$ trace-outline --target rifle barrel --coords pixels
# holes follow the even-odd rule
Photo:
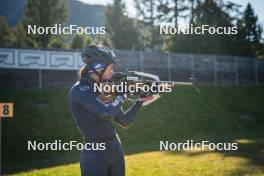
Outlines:
[[[167,84],[165,83],[176,85],[193,85],[193,82],[182,82],[168,81],[156,81],[154,82],[162,83]]]

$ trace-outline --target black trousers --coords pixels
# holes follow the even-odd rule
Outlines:
[[[81,176],[125,176],[125,164],[123,150],[120,142],[117,138],[110,141],[106,142],[105,143],[105,150],[86,150],[84,149],[81,151],[80,160]]]

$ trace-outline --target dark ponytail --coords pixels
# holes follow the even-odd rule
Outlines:
[[[83,78],[87,76],[89,72],[89,65],[87,65],[83,66],[79,71],[79,74],[80,78]]]

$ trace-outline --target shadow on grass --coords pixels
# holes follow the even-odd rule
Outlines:
[[[194,152],[178,151],[174,151],[166,152],[166,154],[171,155],[184,155],[189,157],[193,157],[201,155],[205,155],[211,153],[218,153],[226,157],[235,157],[244,158],[248,161],[242,165],[237,169],[233,170],[232,173],[228,173],[231,175],[239,175],[254,174],[254,170],[247,169],[247,166],[252,166],[257,167],[264,171],[264,137],[262,133],[257,133],[255,132],[249,136],[247,135],[237,134],[233,136],[225,137],[215,136],[211,137],[210,142],[238,142],[238,151],[212,151],[204,150]],[[23,158],[18,161],[5,163],[4,167],[5,167],[4,173],[7,174],[16,173],[24,171],[29,171],[35,169],[45,168],[58,166],[66,164],[77,163],[79,162],[79,151],[73,152],[66,152],[68,153],[50,155],[50,157]],[[124,148],[126,155],[130,155],[145,152],[157,151],[159,146],[159,140],[154,143],[147,143],[139,145],[129,146],[124,146]],[[203,135],[196,137],[192,138],[195,142],[199,142],[203,139]],[[178,142],[176,141],[169,141],[172,142]],[[209,138],[206,136],[206,140]]]
[[[30,171],[43,168],[46,168],[59,166],[67,164],[71,164],[79,162],[79,152],[70,152],[72,153],[67,152],[69,153],[57,154],[51,155],[43,157],[38,157],[20,158],[19,160],[15,161],[2,161],[2,173],[5,174],[13,174],[21,172]]]
[[[225,157],[235,157],[242,158],[246,160],[247,161],[242,164],[240,164],[238,168],[226,174],[231,176],[236,175],[240,176],[241,175],[248,175],[257,174],[260,170],[263,174],[264,172],[264,137],[262,132],[258,132],[260,133],[255,136],[239,136],[241,135],[235,136],[231,136],[227,139],[221,139],[221,137],[217,138],[219,139],[210,140],[210,142],[216,142],[235,143],[235,141],[238,145],[238,150],[234,151],[214,150],[215,151],[205,150],[201,150],[192,152],[188,151],[172,151],[166,153],[169,155],[184,155],[190,157],[200,156],[205,155],[212,153],[216,153],[220,154]],[[249,167],[254,168],[256,169],[249,169]],[[200,141],[195,141],[198,142]]]

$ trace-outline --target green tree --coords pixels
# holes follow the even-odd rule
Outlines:
[[[145,23],[150,25],[153,26],[157,18],[157,14],[155,14],[155,12],[157,9],[158,4],[157,1],[153,0],[136,0],[136,7],[138,15],[138,17],[143,19]]]
[[[109,37],[104,37],[101,35],[96,35],[95,40],[94,38],[94,43],[97,44],[99,44],[112,48],[113,46],[109,40]]]
[[[0,16],[0,46],[11,46],[13,42],[13,37],[12,32],[7,22],[5,17],[4,16]]]
[[[250,3],[249,2],[244,12],[244,15],[242,20],[244,21],[243,25],[245,28],[246,40],[250,42],[255,42],[259,43],[261,38],[261,34],[262,30],[260,25],[256,22],[258,22],[258,18],[257,15],[255,15],[254,11]]]
[[[190,3],[190,8],[189,6],[190,12],[190,16],[189,14],[190,18],[189,23],[192,24],[193,22],[193,18],[194,14],[193,16],[194,10],[196,5],[200,3],[200,0],[188,0]]]
[[[188,8],[184,2],[186,1],[184,0],[159,0],[159,3],[157,7],[157,12],[158,14],[157,18],[162,21],[166,22],[173,23],[176,28],[178,25],[178,21],[180,17],[186,17],[186,15],[181,14],[187,10],[188,10]]]
[[[30,47],[35,48],[37,47],[37,43],[35,41],[28,37],[27,32],[26,34],[25,28],[23,24],[23,23],[19,22],[13,30],[13,34],[14,38],[12,46],[17,47]]]
[[[159,3],[157,0],[136,0],[135,2],[135,6],[137,10],[137,16],[143,23],[143,31],[140,32],[143,34],[144,34],[141,38],[141,42],[145,43],[144,44],[144,49],[147,48],[148,48],[156,50],[160,50],[161,40],[161,36],[159,35],[159,31],[157,27],[155,25],[159,24],[162,19],[165,19],[159,14],[157,14]]]
[[[58,36],[56,37],[52,37],[50,40],[49,45],[48,43],[48,48],[66,48],[65,42],[63,37],[62,36]]]
[[[137,49],[139,46],[139,34],[135,21],[125,15],[125,4],[121,2],[123,1],[121,0],[114,0],[114,2],[112,5],[108,5],[106,9],[105,16],[105,22],[108,36],[109,36],[110,41],[113,46],[114,47],[118,49]]]
[[[86,36],[86,38],[84,42],[84,46],[86,46],[92,44],[93,41],[91,37],[90,36]]]
[[[72,40],[70,48],[71,46],[71,48],[80,49],[84,47],[84,46],[89,45],[92,43],[92,39],[87,35],[80,35],[76,34]]]
[[[49,27],[54,25],[55,24],[62,24],[66,21],[67,17],[67,4],[65,0],[28,0],[27,2],[27,6],[25,12],[24,22],[25,26],[30,25],[34,25],[44,27]],[[39,48],[40,47],[46,48],[50,45],[49,44],[52,39],[52,37],[56,37],[57,36],[52,36],[52,34],[45,34],[39,35],[37,34],[31,35],[28,36],[37,43]]]
[[[207,33],[203,35],[192,34],[194,35],[179,34],[178,36],[177,34],[170,37],[166,41],[164,45],[164,49],[172,51],[181,52],[204,53],[208,53],[231,54],[235,53],[233,42],[234,43],[232,35],[228,35],[210,34]],[[212,0],[205,0],[202,2],[198,1],[197,5],[195,7],[192,11],[192,22],[194,27],[205,25],[209,25],[215,27],[233,27],[232,20],[231,16],[224,10],[224,6],[219,5],[219,4]]]
[[[243,48],[241,51],[243,55],[252,56],[258,56],[260,51],[262,50],[261,38],[262,32],[263,31],[262,28],[258,22],[258,18],[256,14],[255,16],[254,10],[250,4],[250,2],[243,13],[242,19],[238,21],[238,25],[240,29],[240,33],[239,38],[243,43],[242,49]]]

